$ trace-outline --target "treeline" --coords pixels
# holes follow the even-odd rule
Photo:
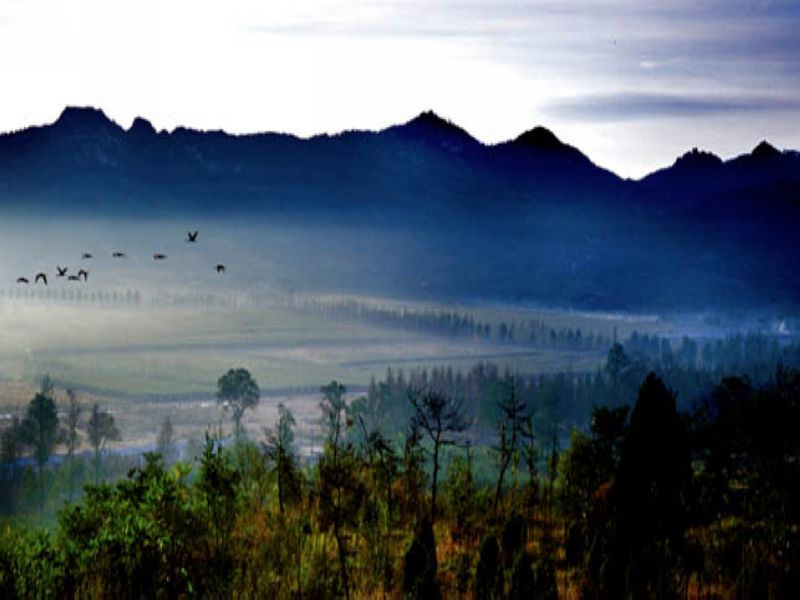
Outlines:
[[[139,305],[142,301],[142,293],[138,290],[113,290],[109,291],[97,290],[88,291],[80,288],[79,284],[73,284],[73,288],[65,287],[58,288],[52,287],[40,287],[20,286],[10,289],[0,289],[0,299],[23,299],[45,301],[76,302],[108,304],[118,304]]]
[[[215,294],[200,292],[172,292],[158,291],[148,295],[137,289],[117,290],[98,290],[82,289],[80,283],[67,287],[52,287],[20,286],[9,289],[0,289],[0,300],[31,300],[47,302],[137,306],[144,305],[156,307],[214,309],[219,308],[234,308],[256,306],[264,303],[262,298],[255,298],[250,294]]]
[[[556,329],[548,326],[541,319],[526,319],[492,324],[478,320],[472,315],[454,310],[388,307],[351,299],[330,299],[311,297],[302,297],[292,301],[292,306],[299,309],[319,313],[332,319],[346,319],[369,323],[374,325],[428,334],[456,337],[571,349],[590,350],[605,350],[613,342],[611,337],[595,332],[584,332],[579,328],[564,327]]]
[[[74,391],[67,389],[66,400],[59,410],[53,385],[49,377],[44,376],[40,389],[29,403],[22,419],[14,414],[0,434],[0,514],[13,514],[18,510],[20,498],[37,504],[40,517],[45,512],[45,502],[52,499],[54,488],[58,499],[70,502],[78,496],[85,481],[99,483],[101,476],[101,458],[108,442],[117,440],[121,437],[112,414],[102,409],[95,402],[90,408],[83,405]],[[48,468],[57,446],[62,446],[64,454],[57,457],[61,465],[56,469]],[[91,450],[90,465],[77,454],[84,441]]]
[[[572,427],[584,427],[596,406],[617,407],[635,394],[640,383],[648,372],[655,372],[675,391],[682,408],[689,409],[693,400],[706,394],[727,375],[737,375],[759,384],[769,381],[778,368],[800,368],[800,344],[782,344],[775,339],[760,334],[736,335],[702,344],[685,336],[675,350],[665,338],[634,333],[625,344],[613,344],[604,363],[594,372],[564,372],[532,374],[516,374],[517,394],[536,415],[535,425],[540,437],[548,439],[557,428],[565,438]],[[498,395],[503,393],[503,380],[511,374],[490,363],[480,363],[465,372],[447,367],[424,368],[406,372],[389,368],[382,381],[371,380],[366,395],[356,403],[370,423],[384,431],[394,431],[397,423],[408,418],[410,409],[406,400],[409,390],[431,386],[450,396],[462,399],[472,425],[471,432],[478,443],[491,434],[498,415],[496,408]]]
[[[733,595],[740,597],[797,597],[800,592],[800,380],[796,372],[780,370],[760,388],[739,377],[726,378],[686,411],[679,411],[674,394],[653,372],[617,408],[595,407],[588,430],[573,430],[570,448],[562,452],[556,439],[536,440],[535,415],[520,396],[520,381],[511,374],[500,378],[493,440],[478,448],[469,439],[470,419],[463,401],[436,388],[432,375],[424,386],[417,380],[405,396],[409,417],[395,424],[396,440],[367,423],[358,401],[348,402],[345,387],[335,382],[321,388],[322,453],[314,464],[301,465],[294,445],[295,421],[290,411],[281,405],[276,425],[254,441],[241,434],[224,443],[219,434],[209,435],[195,465],[179,461],[170,467],[155,453],[117,484],[88,485],[83,501],[63,507],[53,532],[5,526],[0,530],[0,596],[5,597],[344,597],[400,597],[553,598],[566,595],[604,598]],[[219,381],[219,397],[233,410],[234,424],[254,402],[255,383],[244,370],[232,370]],[[493,464],[491,482],[474,477],[477,463]]]
[[[679,343],[674,344],[665,338],[653,335],[639,334],[635,330],[624,344],[624,349],[632,360],[667,372],[672,369],[682,369],[701,368],[710,372],[743,374],[762,382],[772,376],[776,365],[800,365],[800,346],[795,342],[782,343],[780,338],[759,333],[738,333],[722,338],[701,342],[686,336],[682,337]]]

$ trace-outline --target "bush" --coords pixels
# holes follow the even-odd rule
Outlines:
[[[423,518],[418,527],[411,545],[406,553],[404,563],[403,588],[404,595],[408,598],[431,599],[440,598],[440,593],[436,582],[437,564],[435,540],[431,523],[427,518]]]
[[[499,549],[495,535],[487,535],[481,543],[479,558],[477,566],[475,583],[476,597],[481,600],[489,600],[503,597],[503,577],[500,562]]]
[[[511,576],[511,586],[509,596],[510,600],[521,600],[535,597],[536,589],[536,584],[533,571],[533,562],[529,553],[523,550],[517,553],[516,558],[514,559]]]

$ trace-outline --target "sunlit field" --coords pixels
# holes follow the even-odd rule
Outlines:
[[[231,367],[246,367],[256,378],[264,396],[259,407],[245,415],[244,426],[256,434],[275,422],[278,402],[284,402],[294,411],[306,440],[312,439],[319,422],[319,387],[332,379],[345,383],[351,397],[363,393],[372,378],[381,379],[389,368],[408,372],[425,367],[445,366],[465,372],[481,361],[521,374],[596,371],[604,360],[607,348],[563,348],[528,343],[524,340],[475,339],[376,325],[364,319],[337,318],[321,311],[301,310],[302,300],[265,302],[257,306],[214,308],[175,308],[144,300],[140,305],[75,303],[23,298],[0,300],[0,411],[8,418],[29,402],[44,374],[50,374],[58,394],[72,388],[86,401],[96,401],[113,412],[124,434],[116,447],[143,446],[154,443],[158,428],[167,415],[173,421],[178,439],[198,438],[210,427],[228,426],[228,416],[218,407],[215,397],[218,378]],[[722,335],[722,329],[704,325],[699,319],[678,321],[647,315],[606,314],[490,306],[457,307],[428,303],[409,303],[391,299],[347,296],[316,296],[317,301],[357,301],[369,306],[422,311],[454,310],[497,327],[501,323],[534,320],[554,329],[578,328],[586,334],[626,339],[634,332],[677,337],[689,330],[708,336]]]
[[[479,361],[491,361],[513,370],[532,372],[571,368],[579,370],[596,368],[601,357],[598,353],[536,349],[511,343],[497,343],[459,338],[453,339],[377,327],[368,324],[340,322],[283,308],[209,310],[156,308],[82,307],[33,303],[24,305],[6,302],[0,312],[3,342],[0,376],[6,385],[24,391],[26,387],[32,390],[43,373],[49,373],[59,386],[108,396],[177,398],[212,397],[219,374],[232,365],[244,365],[256,376],[264,392],[313,388],[334,378],[356,387],[366,385],[372,376],[382,375],[388,366],[407,369],[438,364],[469,367]],[[27,390],[22,398],[6,397],[5,404],[26,400]]]

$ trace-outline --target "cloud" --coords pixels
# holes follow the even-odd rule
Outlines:
[[[623,121],[641,119],[695,117],[735,113],[800,111],[800,99],[753,96],[728,97],[722,96],[701,96],[655,93],[621,93],[617,94],[594,94],[561,99],[550,102],[543,110],[557,116],[580,120],[595,121]]]

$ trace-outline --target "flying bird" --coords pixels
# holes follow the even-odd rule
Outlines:
[[[84,278],[84,282],[88,280],[88,271],[82,269],[80,270],[79,270],[77,274],[78,278],[79,278],[82,276]]]
[[[126,254],[122,252],[117,251],[112,254],[113,259],[114,258],[125,258],[126,256]]]
[[[94,256],[91,253],[85,252],[82,255],[82,259],[90,259]]]
[[[190,242],[192,242],[193,243],[197,241],[198,233],[199,233],[196,229],[195,231],[191,231],[187,232],[188,239],[185,241]]]
[[[165,254],[155,253],[157,254],[153,254],[153,259],[156,260],[163,260],[167,258]]]
[[[17,277],[16,283],[23,284],[29,284],[29,280],[25,277],[19,277],[18,279]]]
[[[69,275],[68,278],[69,281],[80,281],[80,276],[78,275]]]
[[[222,264],[217,264],[215,267],[217,273],[224,273],[225,271],[225,266]]]
[[[45,286],[46,285],[48,284],[47,278],[45,273],[41,272],[35,276],[35,283],[39,283],[40,280],[42,280]]]
[[[67,274],[68,267],[61,268],[58,264],[56,268],[57,272],[57,276],[59,277],[63,277]]]

